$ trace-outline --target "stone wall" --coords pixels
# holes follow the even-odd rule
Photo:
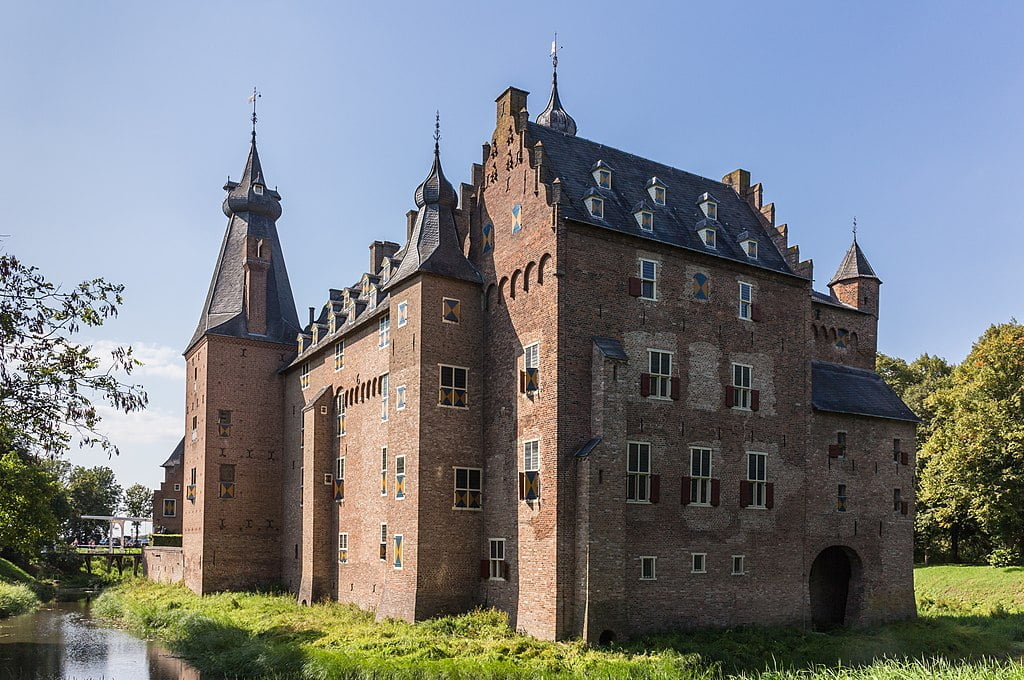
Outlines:
[[[175,584],[184,581],[184,568],[183,549],[176,547],[145,547],[143,551],[143,573],[149,579],[159,583]]]

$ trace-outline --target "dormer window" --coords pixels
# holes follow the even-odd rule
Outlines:
[[[656,205],[664,206],[666,202],[666,187],[656,176],[648,182],[647,189],[651,198]]]
[[[648,232],[653,231],[653,220],[654,216],[652,212],[648,210],[639,210],[633,214],[641,229]]]
[[[261,184],[257,183],[253,185],[253,190],[254,194],[259,195],[263,195],[264,191],[264,186]]]
[[[716,230],[712,228],[703,228],[698,233],[705,246],[711,248],[716,248]]]
[[[312,333],[312,344],[314,345],[318,343],[319,339],[319,324],[313,326]]]
[[[329,317],[328,321],[329,323],[328,332],[332,334],[336,331],[336,314],[332,312]]]
[[[302,353],[305,347],[305,336],[301,333],[297,335],[297,351],[300,355]]]
[[[386,284],[390,277],[390,264],[387,260],[383,264],[381,272],[381,284]]]
[[[592,173],[595,181],[600,188],[605,189],[611,189],[612,185],[612,169],[602,161],[598,161],[592,168]]]
[[[708,220],[713,220],[717,221],[717,213],[718,203],[716,199],[708,193],[706,191],[699,199],[698,204],[703,213]]]
[[[748,258],[753,259],[757,259],[758,256],[757,241],[752,239],[747,239],[741,242],[741,245]]]
[[[586,203],[591,216],[601,219],[604,219],[604,200],[596,196],[591,196],[586,199]]]

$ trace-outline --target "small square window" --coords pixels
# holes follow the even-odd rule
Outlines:
[[[262,196],[264,192],[264,188],[263,185],[259,184],[254,184],[253,187],[254,194],[257,195]]]
[[[443,298],[442,313],[442,318],[443,322],[456,324],[460,323],[461,315],[461,305],[459,299]]]
[[[732,575],[741,575],[745,574],[745,556],[741,555],[732,555]]]
[[[398,327],[404,327],[408,322],[408,302],[403,301],[398,303]]]
[[[174,491],[176,492],[180,492],[181,488],[181,485],[179,484],[174,484]]]
[[[656,580],[656,556],[640,556],[640,580]]]
[[[596,218],[603,219],[604,215],[604,203],[603,199],[595,197],[591,197],[588,199],[589,203],[589,211],[591,215]]]
[[[692,573],[706,573],[706,560],[707,556],[706,553],[692,553],[692,567],[691,569]]]

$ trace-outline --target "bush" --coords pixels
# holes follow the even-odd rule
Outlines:
[[[1019,553],[1016,549],[1010,548],[997,548],[990,553],[988,557],[988,562],[990,566],[997,567],[1009,567],[1020,566],[1021,562],[1021,558]]]
[[[33,590],[23,583],[13,584],[0,581],[0,619],[32,611],[40,603]]]
[[[154,547],[182,547],[182,534],[151,534],[150,539],[150,545]]]

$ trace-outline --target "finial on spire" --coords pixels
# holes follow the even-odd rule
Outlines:
[[[248,100],[252,105],[252,113],[251,117],[252,125],[252,140],[255,144],[256,134],[257,112],[257,99],[261,98],[261,94],[258,90],[256,86],[254,86],[253,91]]]
[[[557,87],[557,75],[558,53],[562,47],[558,45],[556,32],[552,41],[550,55],[552,62],[552,86],[551,95],[547,107],[537,117],[537,123],[555,130],[571,135],[575,135],[577,130],[575,122],[563,108],[559,99]]]
[[[555,32],[552,43],[550,56],[552,61],[553,71],[553,77],[557,79],[558,52],[560,48],[557,43],[557,32]]]
[[[435,129],[434,133],[435,149],[435,154],[439,154],[439,141],[441,136],[440,133],[439,110],[435,110]]]
[[[853,240],[856,241],[857,231],[857,219],[855,215],[853,218],[852,230],[853,236]]]

